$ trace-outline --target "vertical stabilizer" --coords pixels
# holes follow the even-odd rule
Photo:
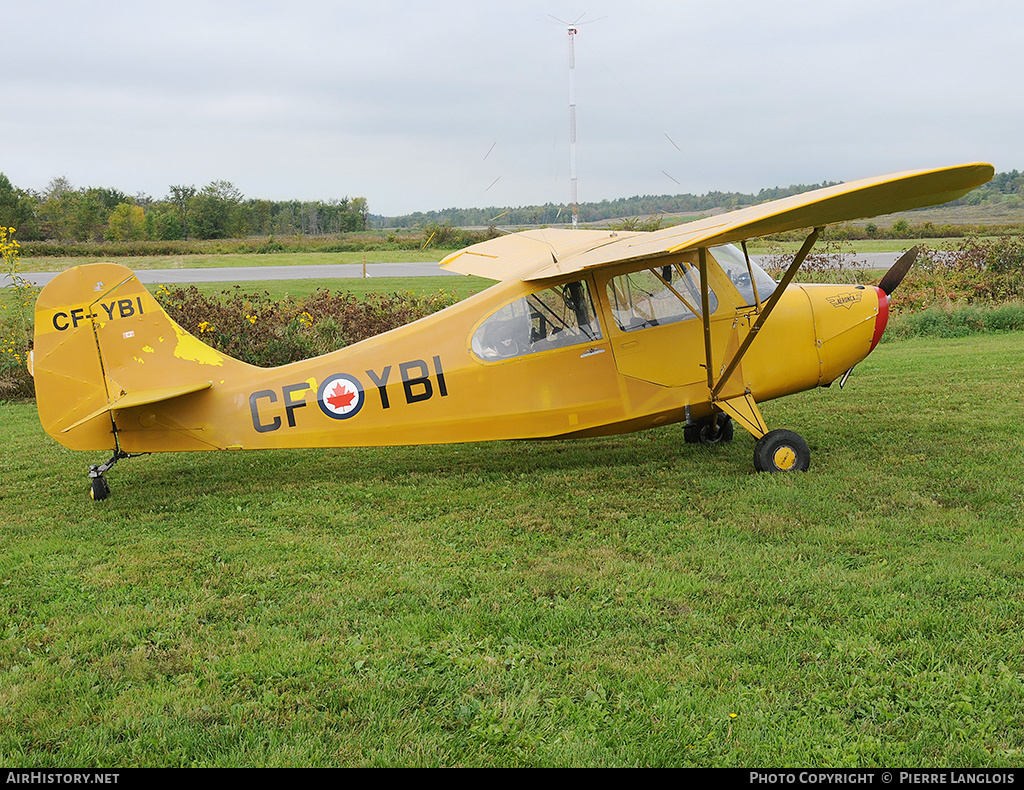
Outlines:
[[[34,374],[40,421],[48,434],[72,450],[117,450],[116,410],[166,400],[206,389],[223,376],[224,367],[242,365],[199,341],[176,324],[145,289],[131,270],[117,264],[103,263],[77,267],[59,275],[46,286],[38,298],[35,315]]]

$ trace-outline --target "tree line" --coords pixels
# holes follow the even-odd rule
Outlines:
[[[393,228],[411,228],[439,224],[449,224],[455,227],[484,227],[495,224],[517,226],[567,224],[571,222],[572,211],[570,204],[547,204],[517,207],[452,208],[436,211],[420,212],[394,217],[372,217],[374,223]],[[718,208],[730,209],[772,198],[736,193],[711,192],[701,196],[689,194],[679,195],[639,196],[579,204],[580,220],[585,223],[619,219],[624,217],[663,214],[687,216]],[[793,186],[785,194],[793,194],[820,186],[808,187]]]
[[[75,188],[66,177],[53,178],[42,192],[17,188],[0,172],[0,225],[17,228],[19,240],[28,241],[120,241],[210,239],[280,235],[284,236],[334,234],[366,230],[369,219],[367,200],[362,197],[336,199],[327,201],[275,201],[245,198],[233,183],[221,180],[213,181],[201,188],[191,185],[171,185],[165,198],[157,200],[145,194],[130,196],[116,189],[100,187]]]
[[[642,216],[666,215],[684,218],[714,209],[729,210],[774,200],[833,185],[840,182],[826,182],[812,185],[799,184],[763,189],[756,193],[744,193],[715,191],[699,196],[691,194],[673,195],[648,195],[579,204],[580,220],[586,223]],[[448,224],[454,227],[484,227],[495,224],[518,226],[561,224],[571,222],[571,207],[567,204],[548,204],[518,207],[452,208],[393,217],[372,217],[373,223],[394,228],[409,228]],[[992,181],[949,205],[979,205],[984,202],[1024,205],[1024,174],[1014,170],[997,174]]]
[[[166,196],[158,200],[141,193],[132,197],[114,188],[92,187],[76,188],[64,177],[53,178],[42,192],[16,188],[4,174],[0,172],[0,226],[18,228],[18,238],[24,241],[153,241],[200,240],[262,236],[312,236],[364,231],[371,226],[401,229],[488,227],[494,225],[519,227],[565,224],[571,222],[571,206],[551,203],[517,207],[454,208],[390,217],[369,214],[366,197],[314,201],[275,201],[245,198],[233,183],[217,179],[199,189],[193,185],[171,185]],[[584,223],[648,216],[683,219],[714,209],[730,210],[833,185],[836,181],[818,184],[775,187],[750,193],[712,191],[704,195],[649,195],[580,204],[580,217]],[[982,203],[1024,204],[1024,174],[1015,170],[996,174],[992,181],[952,204],[978,205]]]

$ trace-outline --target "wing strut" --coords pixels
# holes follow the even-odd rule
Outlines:
[[[710,327],[706,312],[708,307],[705,302],[705,342],[708,359],[708,378],[711,389],[712,400],[716,399],[719,393],[737,367],[762,326],[775,307],[813,246],[823,228],[817,226],[805,240],[801,248],[781,279],[778,285],[754,324],[749,331],[719,380],[717,385],[713,384],[710,360]],[[705,300],[707,288],[705,266],[705,249],[700,250],[702,288]]]
[[[712,389],[712,397],[716,394],[713,375],[710,318],[709,287],[707,273],[707,247],[699,247],[698,254],[699,270],[701,290],[701,310],[703,324],[707,379],[709,388]]]

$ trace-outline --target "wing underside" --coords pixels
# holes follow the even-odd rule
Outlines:
[[[800,229],[817,227],[946,203],[964,195],[992,178],[995,169],[989,164],[975,163],[930,170],[910,171],[837,185],[650,233],[546,229],[523,232],[476,244],[444,259],[440,265],[448,270],[500,280],[520,278],[526,281],[543,280],[628,261],[640,261]]]

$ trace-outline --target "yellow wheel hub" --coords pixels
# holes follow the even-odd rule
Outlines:
[[[777,449],[773,456],[773,462],[778,469],[785,471],[791,470],[795,465],[797,458],[795,451],[790,446],[784,446]]]

